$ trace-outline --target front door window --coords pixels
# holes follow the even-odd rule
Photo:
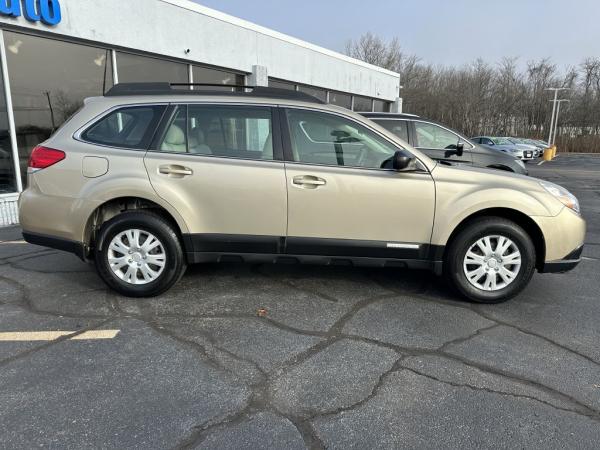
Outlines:
[[[455,134],[439,126],[433,124],[421,122],[415,122],[417,148],[438,149],[455,149],[460,140],[460,138]]]
[[[287,110],[290,131],[293,160],[301,163],[377,169],[386,168],[393,155],[400,149],[364,126],[340,116],[304,110]]]

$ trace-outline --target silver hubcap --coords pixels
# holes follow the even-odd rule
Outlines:
[[[481,238],[472,245],[466,253],[463,266],[465,275],[472,285],[482,290],[489,291],[495,291],[500,290],[508,286],[516,279],[521,267],[521,254],[515,243],[511,240],[503,236],[496,235],[492,235]]]
[[[166,254],[163,246],[159,239],[149,232],[137,229],[131,229],[123,232],[115,236],[110,243],[108,250],[108,262],[113,273],[122,280],[130,284],[141,285],[149,283],[157,279],[164,270],[166,262]]]

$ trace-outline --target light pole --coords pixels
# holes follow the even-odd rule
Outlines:
[[[557,99],[556,117],[555,121],[554,132],[551,145],[554,145],[556,138],[558,126],[558,121],[560,110],[560,106],[562,102],[570,102],[570,100],[566,99],[559,99],[558,101]]]
[[[549,145],[553,145],[551,141],[553,136],[553,128],[555,121],[556,103],[558,99],[558,92],[564,90],[570,90],[570,88],[560,87],[562,88],[547,88],[544,90],[549,91],[554,91],[553,109],[552,112],[550,128],[548,143]]]

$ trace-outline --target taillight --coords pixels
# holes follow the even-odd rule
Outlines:
[[[28,167],[35,170],[43,169],[51,166],[65,159],[66,155],[65,152],[58,150],[45,147],[41,146],[36,146],[32,152],[30,157]]]

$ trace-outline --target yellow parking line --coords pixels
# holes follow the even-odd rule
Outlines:
[[[43,331],[39,332],[0,332],[0,341],[8,342],[45,341],[50,341],[76,333],[78,331]],[[75,340],[97,340],[112,339],[116,337],[120,330],[90,330],[75,336],[70,339]]]

